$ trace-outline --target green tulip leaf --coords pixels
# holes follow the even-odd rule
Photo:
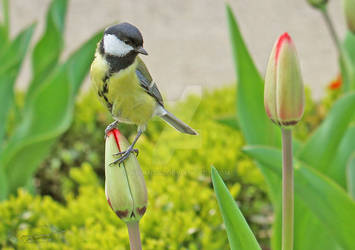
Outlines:
[[[322,244],[332,238],[344,249],[351,249],[355,244],[355,239],[352,232],[353,226],[355,223],[355,203],[344,190],[336,183],[318,171],[308,167],[299,161],[295,161],[294,174],[295,182],[295,194],[297,198],[295,204],[295,231],[299,230],[304,231],[299,235],[306,235],[314,240],[314,236],[322,240],[316,244],[312,243],[314,247],[308,248],[301,249],[320,249],[317,244]],[[278,174],[281,180],[282,172],[281,162],[282,156],[281,151],[277,149],[258,146],[251,146],[244,149],[245,153],[262,163],[262,166],[268,168]],[[323,227],[316,228],[318,230],[310,233],[305,230],[317,221],[312,219],[310,221],[309,216],[315,216]],[[296,202],[301,199],[305,208],[312,212],[312,214],[308,215],[306,209],[303,210],[302,217],[296,218],[298,213],[296,211],[301,204]],[[325,245],[323,249],[336,249],[335,242],[330,242],[328,246]],[[296,242],[303,240],[295,238],[295,248],[296,248]],[[302,228],[298,225],[299,219],[301,219]],[[302,220],[305,217],[308,223]],[[295,232],[295,237],[298,234]]]
[[[351,33],[353,32],[348,31],[344,40],[344,42],[343,44],[348,56],[354,66],[355,64],[355,34]]]
[[[347,169],[346,173],[347,177],[347,185],[348,191],[352,198],[355,200],[355,151],[350,158],[347,165]]]
[[[4,49],[5,49],[7,44],[9,41],[9,1],[7,0],[2,0],[2,9],[3,23],[0,24],[0,56]]]
[[[334,158],[334,159],[330,165],[329,170],[329,176],[335,181],[345,188],[347,183],[346,178],[346,166],[350,157],[355,151],[355,123],[354,125],[350,125],[342,139]]]
[[[235,116],[231,116],[229,117],[225,117],[217,119],[217,122],[221,124],[236,130],[240,130],[239,129],[238,121]]]
[[[7,123],[8,114],[13,104],[14,100],[14,85],[18,74],[21,68],[22,63],[25,56],[31,40],[33,33],[35,25],[32,25],[27,28],[19,33],[15,39],[10,43],[9,42],[0,57],[1,64],[0,67],[0,133],[0,146],[4,137],[5,130]]]
[[[253,145],[270,145],[280,147],[281,145],[280,141],[281,135],[279,129],[270,121],[265,112],[263,101],[263,95],[264,88],[263,81],[254,63],[244,42],[235,17],[231,8],[227,5],[226,7],[230,38],[235,65],[237,81],[237,86],[236,107],[238,124],[248,144]],[[265,177],[270,192],[269,193],[274,205],[276,205],[280,183],[274,173],[273,173],[268,169],[262,167],[262,172]]]
[[[340,68],[342,73],[342,77],[343,85],[342,87],[345,92],[347,92],[355,89],[355,36],[352,32],[348,31],[346,34],[346,36],[342,45],[342,57],[340,57]]]
[[[39,164],[48,153],[51,147],[56,140],[69,126],[72,118],[75,96],[88,71],[93,58],[97,43],[102,35],[101,31],[100,33],[95,35],[71,56],[67,61],[57,69],[33,95],[33,99],[23,115],[23,120],[19,126],[15,131],[8,144],[1,156],[1,164],[4,168],[5,173],[8,178],[9,188],[9,193],[15,193],[17,188],[26,184],[37,168]]]
[[[231,8],[227,5],[227,15],[230,37],[235,65],[237,80],[237,108],[237,116],[239,125],[248,143],[252,145],[258,144],[265,145],[280,146],[280,132],[276,126],[271,123],[265,112],[263,101],[264,91],[263,81],[252,59],[244,42],[236,20]]]
[[[64,31],[65,21],[67,6],[67,0],[53,0],[51,3],[47,13],[46,23],[46,27],[44,33],[38,42],[35,46],[33,50],[32,57],[32,67],[33,77],[30,84],[27,92],[26,101],[27,103],[29,101],[37,89],[45,82],[44,79],[55,69],[58,64],[59,59],[64,45]]]
[[[0,201],[4,200],[7,196],[7,179],[5,174],[2,168],[0,168]]]
[[[257,242],[257,241],[241,212],[238,207],[235,201],[229,192],[221,177],[219,175],[216,169],[212,167],[211,173],[213,185],[222,216],[225,224],[231,250],[246,250],[261,249]]]
[[[324,228],[324,227],[319,221],[305,205],[303,201],[296,194],[295,198],[294,219],[295,217],[294,239],[294,245],[295,249],[312,250],[320,250],[325,249],[330,246],[335,246],[330,248],[335,250],[337,245],[335,241]],[[279,184],[278,188],[273,194],[278,198],[277,203],[274,203],[275,219],[273,226],[272,249],[281,249],[281,244],[282,238],[281,234],[282,226],[282,214],[281,203],[282,199],[281,194],[282,189],[281,180],[279,171],[281,171],[282,161],[279,150],[271,147],[264,147],[248,146],[243,148],[243,150],[246,154],[255,158],[262,172],[267,170],[275,174]],[[313,239],[319,239],[319,242],[315,245]],[[304,235],[312,235],[312,237],[304,237]]]
[[[297,157],[308,165],[313,167],[322,173],[328,176],[338,170],[338,168],[335,170],[328,166],[335,158],[343,137],[345,134],[353,118],[355,111],[355,93],[350,93],[343,96],[334,104],[326,118],[314,133],[307,141],[302,149],[298,151]],[[344,181],[338,182],[340,185],[345,186]],[[345,164],[343,167],[343,172],[345,172]]]

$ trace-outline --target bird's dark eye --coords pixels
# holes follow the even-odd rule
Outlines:
[[[127,40],[124,40],[125,43],[129,45],[131,44],[131,41],[126,39]]]

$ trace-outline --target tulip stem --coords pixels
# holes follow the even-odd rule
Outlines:
[[[140,235],[139,226],[139,222],[135,221],[133,222],[129,222],[126,224],[128,229],[130,244],[130,249],[133,250],[142,250]]]
[[[337,49],[341,65],[343,66],[345,73],[346,74],[342,76],[347,79],[348,79],[351,83],[355,81],[355,73],[354,71],[348,55],[344,50],[336,31],[332,21],[327,10],[327,9],[325,5],[324,7],[320,8],[322,14],[329,31]],[[348,87],[349,86],[344,86],[347,91]]]
[[[293,250],[293,235],[294,213],[294,189],[292,153],[292,130],[282,128],[282,160],[283,164],[282,179],[282,232],[282,250]]]
[[[338,36],[332,21],[327,10],[326,6],[325,6],[321,8],[321,12],[322,14],[329,31],[335,45],[338,50],[339,55],[343,54],[341,53],[342,49],[341,48],[341,44]]]

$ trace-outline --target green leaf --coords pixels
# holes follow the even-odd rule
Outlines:
[[[355,34],[351,33],[353,32],[348,31],[344,40],[344,47],[353,65],[355,65]]]
[[[225,117],[217,119],[216,121],[221,124],[236,130],[240,130],[239,129],[238,121],[235,116],[231,116],[229,117]]]
[[[212,180],[217,199],[223,219],[225,224],[228,237],[231,249],[246,250],[261,249],[257,242],[257,241],[237,205],[235,201],[229,192],[221,177],[219,175],[216,169],[213,166],[211,172]]]
[[[252,145],[258,144],[263,145],[267,145],[280,146],[280,131],[268,118],[264,110],[263,97],[264,96],[263,89],[263,81],[252,59],[244,42],[237,23],[232,11],[230,7],[227,4],[227,17],[229,26],[229,30],[233,53],[236,68],[237,84],[237,116],[240,127],[248,143]]]
[[[340,59],[340,67],[342,72],[343,82],[343,86],[342,86],[344,91],[347,92],[350,90],[354,90],[355,88],[355,36],[352,32],[348,31],[344,40],[342,48],[342,56]]]
[[[0,132],[0,146],[3,140],[9,111],[13,104],[14,98],[14,85],[22,64],[24,58],[26,54],[34,29],[35,25],[31,25],[31,26],[20,32],[20,34],[5,48],[4,52],[0,57],[1,64],[0,67]]]
[[[306,166],[298,161],[295,161],[295,194],[312,213],[324,227],[317,230],[313,232],[314,236],[319,236],[323,228],[327,230],[328,234],[323,235],[329,237],[321,239],[326,239],[333,237],[342,248],[351,250],[355,243],[355,239],[353,236],[352,229],[355,222],[355,203],[340,186],[326,176],[315,170]],[[280,150],[271,148],[255,146],[245,148],[246,153],[261,162],[263,166],[268,168],[277,173],[280,179],[282,175],[281,161],[282,157]],[[314,238],[311,233],[307,234],[304,230],[303,235]],[[327,245],[325,249],[333,249],[335,248]],[[309,222],[304,229],[311,225]],[[301,229],[296,226],[295,230]],[[295,223],[299,222],[295,218]],[[307,213],[304,209],[303,214]]]
[[[325,230],[323,225],[319,221],[306,206],[302,200],[296,194],[294,202],[295,206],[294,211],[295,226],[294,233],[294,249],[311,250],[339,249],[338,245],[331,235]],[[271,249],[281,249],[282,237],[282,217],[281,194],[281,185],[280,186],[280,201],[278,205],[274,210],[275,219],[273,223],[273,229],[272,245]],[[311,235],[311,237],[305,237],[305,235]],[[280,184],[282,180],[278,177]],[[318,244],[314,244],[315,241]]]
[[[8,0],[3,0],[2,3],[3,21],[0,25],[0,55],[4,50],[9,41],[9,5]]]
[[[9,41],[8,39],[7,32],[4,26],[0,25],[0,58],[5,49],[8,45]]]
[[[9,26],[9,1],[7,0],[2,0],[3,16],[3,25],[8,28]]]
[[[46,24],[46,28],[41,38],[34,48],[32,55],[32,67],[33,77],[30,84],[27,92],[26,101],[27,102],[30,100],[34,93],[44,82],[45,77],[47,77],[57,65],[63,48],[64,42],[64,29],[65,19],[67,7],[67,0],[53,0],[49,8],[47,13]]]
[[[311,212],[300,198],[296,194],[295,198],[294,217],[295,222],[294,235],[294,245],[295,249],[310,250],[321,250],[329,248],[330,249],[336,249],[337,244],[333,238],[316,217]],[[262,172],[267,170],[275,174],[278,182],[279,183],[278,190],[274,191],[274,195],[278,198],[277,203],[274,203],[275,219],[273,226],[272,249],[281,249],[281,239],[282,241],[281,233],[282,227],[281,220],[282,216],[281,201],[281,192],[282,190],[280,174],[282,163],[282,159],[280,156],[280,150],[270,147],[247,146],[242,149],[248,155],[256,159],[258,162]],[[315,246],[313,239],[319,239],[318,243]],[[305,237],[305,235],[312,235],[312,237]]]
[[[350,157],[355,151],[355,124],[350,126],[349,127],[346,132],[342,139],[335,156],[333,161],[330,165],[329,172],[329,176],[335,181],[345,188],[347,183],[345,174],[346,172],[346,166]]]
[[[348,162],[346,171],[347,179],[347,185],[348,191],[351,197],[355,200],[355,151],[350,158]]]
[[[264,110],[263,97],[264,86],[263,81],[252,59],[244,42],[235,17],[231,9],[227,4],[226,8],[230,37],[232,48],[236,71],[237,83],[237,88],[236,105],[238,124],[248,144],[253,145],[270,145],[280,147],[281,143],[280,139],[281,135],[280,131],[268,118]],[[275,174],[267,168],[260,168],[265,178],[269,191],[269,195],[275,207],[279,199],[280,182]]]
[[[3,16],[2,25],[6,31],[6,34],[8,38],[9,28],[9,23],[10,25],[9,16],[9,1],[7,0],[2,0],[2,10],[3,8],[2,12]]]
[[[70,57],[66,63],[57,68],[57,69],[33,95],[33,99],[23,115],[23,120],[20,125],[15,131],[8,144],[1,156],[1,167],[2,165],[8,178],[9,188],[9,193],[15,193],[18,187],[23,186],[27,183],[41,162],[48,153],[51,147],[56,140],[69,126],[72,118],[74,103],[74,98],[90,67],[96,47],[102,32],[94,36]]]
[[[0,168],[0,201],[4,200],[7,196],[7,179],[5,174],[2,168]]]
[[[308,139],[303,148],[298,152],[297,157],[316,169],[321,172],[329,176],[336,171],[330,167],[330,163],[334,160],[337,151],[344,135],[346,132],[349,125],[353,118],[355,111],[355,93],[353,92],[342,96],[333,106],[326,118],[312,136]],[[340,185],[345,186],[345,183],[339,183]]]
[[[72,55],[71,57],[65,64],[66,69],[68,73],[69,81],[70,79],[73,95],[76,95],[80,87],[83,80],[86,76],[92,62],[94,58],[95,49],[97,44],[103,35],[103,31],[100,31],[91,38],[84,44],[82,46],[79,51]]]

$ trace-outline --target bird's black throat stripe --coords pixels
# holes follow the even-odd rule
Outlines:
[[[123,69],[124,69],[133,64],[135,59],[137,55],[137,52],[133,50],[126,55],[121,57],[107,54],[105,54],[104,46],[104,42],[102,38],[99,47],[99,53],[104,57],[107,62],[109,66],[109,70],[107,78],[108,77],[109,77],[114,73],[116,73]]]
[[[136,52],[130,53],[123,57],[114,56],[110,55],[105,55],[105,58],[109,65],[109,73],[110,75],[126,68],[133,64],[137,54]]]
[[[109,110],[112,112],[112,103],[110,103],[107,97],[108,89],[109,88],[108,83],[109,79],[112,75],[113,74],[118,72],[128,67],[133,64],[137,54],[135,51],[132,51],[126,55],[122,57],[121,57],[110,55],[105,54],[104,46],[104,42],[103,39],[102,39],[99,45],[99,52],[102,57],[104,57],[107,62],[109,66],[109,69],[102,80],[103,80],[103,88],[98,91],[98,95],[104,99]]]

